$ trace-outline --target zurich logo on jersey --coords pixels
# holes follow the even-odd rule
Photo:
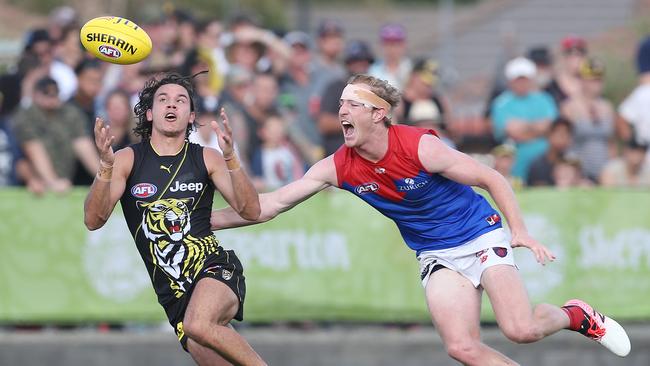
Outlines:
[[[396,185],[398,191],[402,191],[402,192],[415,190],[421,188],[425,186],[430,182],[427,179],[417,180],[413,178],[406,178],[402,181],[405,183],[400,185],[398,181]]]

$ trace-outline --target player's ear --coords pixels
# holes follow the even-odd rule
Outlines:
[[[152,111],[151,109],[147,109],[146,113],[146,117],[147,121],[151,121],[153,120],[153,116]]]
[[[383,121],[386,116],[386,110],[382,108],[374,108],[372,113],[373,121],[377,122],[382,121]]]
[[[189,123],[192,124],[195,122],[196,113],[195,112],[191,112],[189,118]]]

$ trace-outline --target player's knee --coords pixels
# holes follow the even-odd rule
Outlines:
[[[209,331],[209,324],[206,322],[201,322],[199,318],[186,317],[183,323],[183,329],[186,335],[200,344],[205,345],[207,340],[207,336]]]
[[[512,341],[519,344],[535,342],[542,338],[541,332],[533,325],[513,325],[502,329],[505,336]]]
[[[451,342],[446,345],[446,349],[449,356],[463,363],[476,359],[476,358],[480,352],[480,343],[476,341],[469,340],[467,341],[457,341]]]

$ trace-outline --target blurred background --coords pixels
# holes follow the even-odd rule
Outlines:
[[[260,191],[273,190],[302,176],[313,163],[335,151],[343,142],[337,115],[340,93],[350,75],[364,72],[386,80],[401,90],[404,99],[393,115],[394,122],[435,129],[447,144],[491,166],[508,178],[519,198],[530,232],[558,255],[558,261],[542,269],[526,251],[514,252],[533,302],[562,303],[569,298],[580,297],[625,324],[632,340],[632,354],[623,360],[576,334],[564,332],[534,345],[513,345],[496,329],[488,301],[484,301],[484,340],[524,365],[650,365],[650,45],[650,0],[365,0],[113,1],[0,0],[0,235],[0,365],[190,365],[156,301],[149,279],[118,208],[103,229],[89,233],[83,225],[83,200],[98,166],[92,131],[95,116],[104,116],[116,137],[114,150],[135,142],[133,107],[146,79],[173,70],[188,75],[209,71],[194,78],[199,126],[190,137],[190,141],[215,148],[217,139],[206,125],[222,106],[229,113],[240,158]],[[233,324],[271,365],[453,365],[430,322],[419,280],[417,263],[392,223],[346,193],[327,190],[270,223],[216,233],[223,247],[235,250],[245,266],[248,287],[244,322]],[[151,56],[136,65],[122,66],[100,62],[82,50],[78,30],[88,19],[111,14],[131,19],[146,30],[154,43]],[[226,206],[219,196],[214,206]]]

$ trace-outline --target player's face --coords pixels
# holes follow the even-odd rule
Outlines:
[[[152,109],[147,111],[147,118],[153,122],[153,131],[168,137],[175,137],[179,135],[185,135],[188,123],[192,123],[195,117],[195,113],[191,111],[191,101],[189,97],[188,92],[183,86],[176,84],[166,84],[159,87],[154,96]]]
[[[339,120],[340,121],[346,146],[351,147],[355,147],[361,145],[364,141],[364,136],[366,136],[369,129],[372,128],[372,108],[364,104],[357,101],[340,99]]]

